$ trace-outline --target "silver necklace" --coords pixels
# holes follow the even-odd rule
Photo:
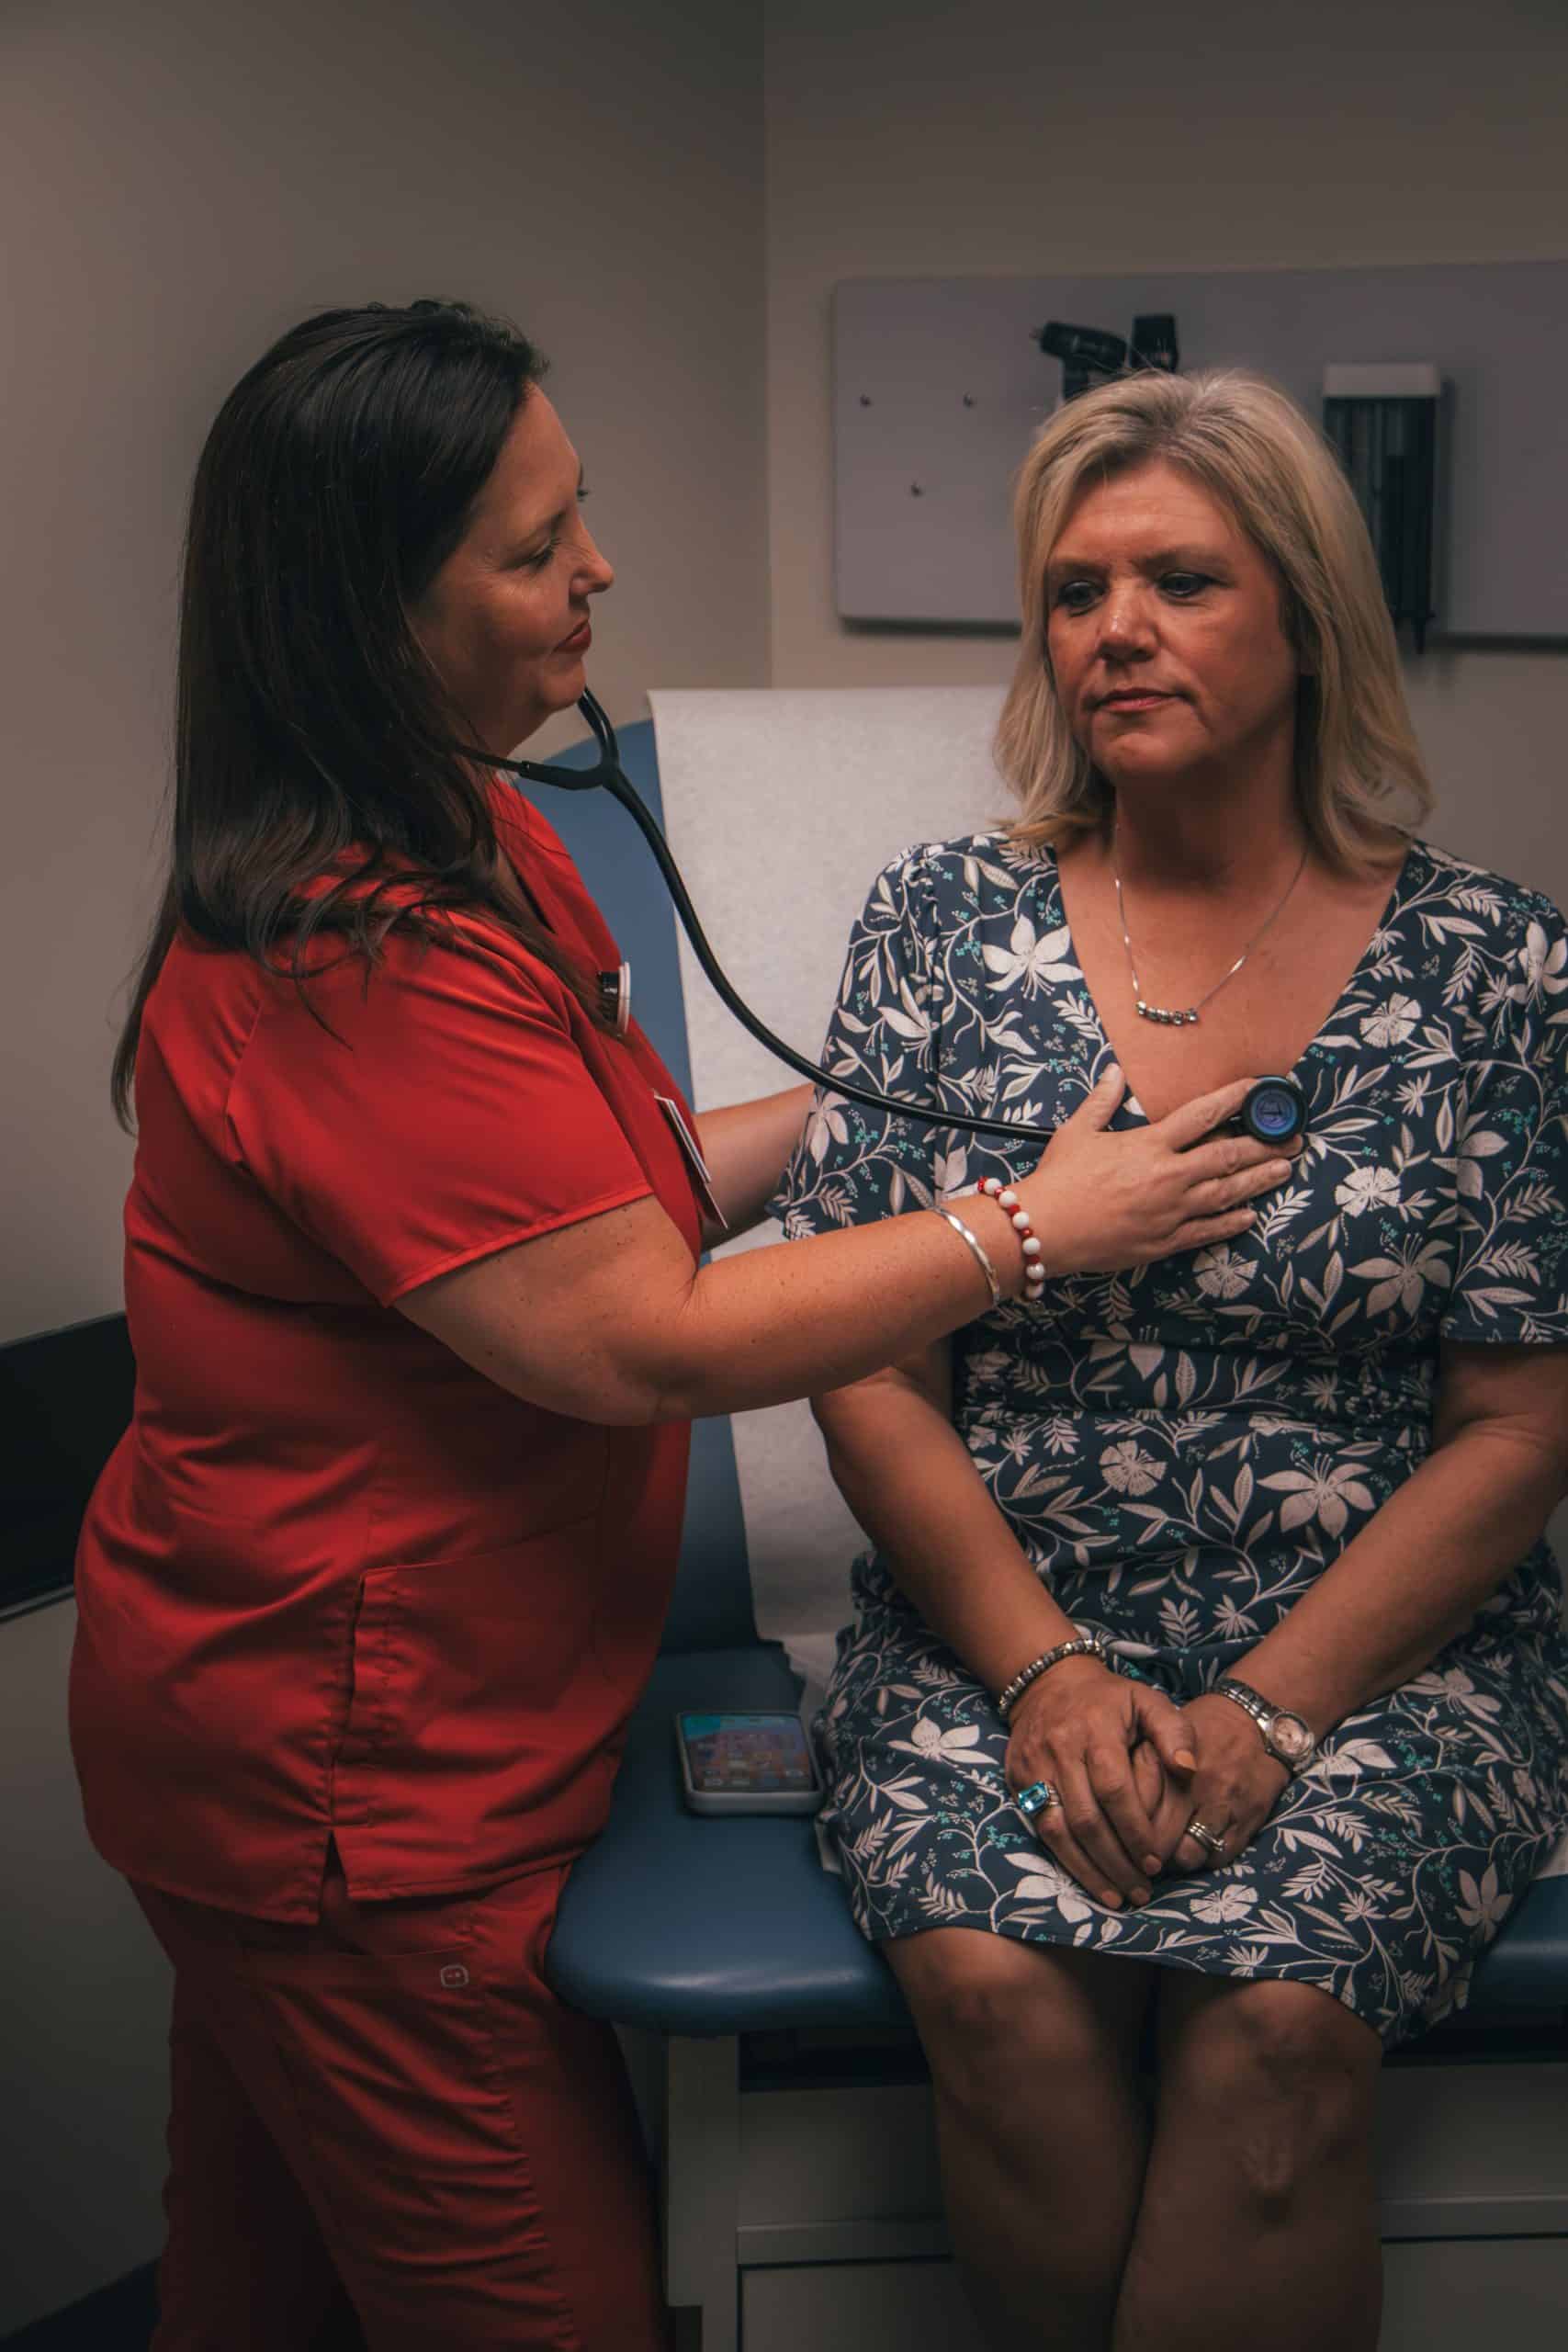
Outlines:
[[[1308,852],[1304,844],[1302,858],[1282,897],[1226,972],[1193,1005],[1181,1009],[1162,1008],[1145,1001],[1139,983],[1124,910],[1122,888],[1115,855],[1113,831],[1110,853],[1119,917],[1138,1017],[1165,1025],[1197,1025],[1201,1009],[1240,969],[1284,909],[1303,872]]]

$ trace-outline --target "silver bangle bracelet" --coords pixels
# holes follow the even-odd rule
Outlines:
[[[939,1208],[938,1212],[961,1238],[973,1254],[982,1272],[988,1289],[991,1307],[996,1307],[1000,1302],[1002,1293],[1001,1284],[993,1263],[979,1239],[967,1225],[946,1208]]]
[[[1004,1722],[1009,1718],[1011,1708],[1028,1687],[1053,1666],[1067,1657],[1089,1655],[1098,1657],[1102,1664],[1111,1667],[1112,1662],[1107,1645],[1100,1635],[1091,1634],[1077,1637],[1055,1646],[1026,1665],[998,1694],[996,1703]]]

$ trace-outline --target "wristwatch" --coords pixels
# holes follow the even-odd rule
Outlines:
[[[1235,1678],[1219,1679],[1213,1690],[1240,1706],[1256,1722],[1267,1751],[1294,1775],[1313,1760],[1318,1741],[1305,1720],[1297,1713],[1275,1707],[1251,1687]]]

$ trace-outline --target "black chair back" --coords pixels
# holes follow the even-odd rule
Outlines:
[[[80,1522],[96,1480],[130,1419],[135,1375],[124,1314],[115,1314],[12,1341],[0,1351],[0,1614],[33,1606],[70,1588]]]

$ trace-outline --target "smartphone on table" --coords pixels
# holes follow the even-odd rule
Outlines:
[[[799,1716],[787,1711],[742,1711],[721,1713],[682,1711],[674,1719],[684,1799],[689,1809],[700,1813],[815,1813],[825,1792]]]

